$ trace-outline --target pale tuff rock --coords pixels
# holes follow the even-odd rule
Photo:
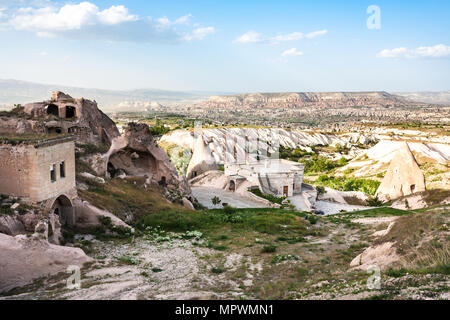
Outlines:
[[[101,225],[100,218],[103,217],[107,217],[111,219],[112,226],[118,227],[122,227],[127,229],[131,229],[131,227],[113,214],[107,211],[98,208],[92,205],[85,201],[77,200],[75,202],[76,214],[77,218],[76,225],[81,228],[85,228],[94,227]]]
[[[391,266],[401,258],[397,255],[395,247],[393,247],[394,243],[392,242],[385,242],[385,243],[372,247],[367,248],[365,251],[352,260],[349,266],[358,269],[366,270],[372,266],[378,266],[381,270],[386,269]]]
[[[210,150],[209,146],[205,145],[203,138],[200,134],[195,141],[194,150],[191,160],[187,169],[187,178],[190,179],[195,177],[202,173],[213,170],[217,170],[218,166],[215,159],[212,155],[212,151]]]
[[[87,172],[79,173],[81,174],[79,175],[83,177],[89,179],[101,184],[105,184],[105,180],[103,178],[99,177],[98,177]]]
[[[377,192],[378,197],[383,200],[388,200],[395,199],[418,192],[426,191],[425,182],[425,178],[406,142],[405,141],[397,152],[391,162],[387,172]]]
[[[85,255],[81,249],[60,246],[48,243],[47,241],[38,237],[28,237],[24,235],[19,235],[15,237],[10,236],[0,233],[0,292],[4,292],[10,290],[15,287],[26,285],[36,278],[65,271],[69,265],[75,265],[81,268],[84,264],[92,259]]]
[[[5,234],[14,236],[25,232],[25,228],[23,224],[20,220],[15,217],[7,215],[4,215],[0,216],[0,233],[5,233]]]
[[[407,100],[401,97],[390,94],[386,92],[294,92],[289,92],[287,93],[258,93],[244,94],[225,96],[213,96],[204,104],[211,107],[232,107],[239,106],[245,108],[265,108],[288,107],[293,108],[313,106],[316,107],[334,107],[338,106],[342,107],[346,106],[351,107],[356,105],[373,106],[379,106],[388,104],[401,105],[407,104]]]
[[[27,119],[20,119],[24,117],[19,117],[11,119],[0,119],[0,132],[7,132],[34,133],[49,133],[53,134],[68,133],[75,135],[78,142],[89,143],[104,143],[109,145],[114,138],[119,136],[119,132],[113,121],[99,109],[97,103],[83,98],[75,99],[64,93],[57,91],[52,94],[51,100],[40,102],[26,104],[23,110]]]
[[[183,206],[189,210],[195,210],[194,206],[193,206],[192,202],[185,197],[183,197],[182,200]]]
[[[159,147],[149,130],[147,124],[129,123],[125,130],[124,134],[114,139],[108,152],[104,155],[95,159],[97,174],[104,175],[108,174],[113,177],[124,172],[127,176],[146,176],[149,183],[159,184],[164,187],[177,190],[182,194],[190,196],[190,189],[185,177],[179,177],[175,168],[165,151]]]

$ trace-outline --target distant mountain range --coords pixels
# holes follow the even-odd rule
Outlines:
[[[408,92],[394,93],[396,94],[404,97],[409,100],[436,104],[441,104],[450,105],[450,90],[448,91],[442,91],[414,92]]]
[[[152,89],[122,90],[124,91],[72,87],[56,85],[49,85],[23,81],[13,80],[0,80],[0,107],[10,107],[14,104],[25,104],[31,102],[41,101],[49,99],[53,91],[61,91],[70,95],[75,98],[79,98],[83,97],[92,100],[96,100],[102,109],[114,110],[120,104],[127,101],[156,101],[162,104],[187,103],[193,103],[208,99],[211,95],[220,94],[225,94],[225,92],[180,91],[176,91]]]
[[[395,93],[395,95],[384,92],[364,92],[348,93],[344,92],[326,93],[260,93],[235,95],[225,92],[189,91],[176,91],[153,89],[119,90],[111,90],[84,88],[42,84],[15,80],[0,80],[0,107],[8,108],[15,104],[25,104],[31,102],[41,101],[49,99],[52,92],[57,90],[62,91],[76,98],[83,97],[87,99],[96,100],[101,108],[108,111],[128,109],[133,110],[137,104],[133,102],[157,102],[163,105],[192,104],[208,101],[213,104],[223,104],[248,102],[259,103],[269,100],[287,101],[294,100],[312,103],[316,101],[326,101],[332,105],[344,100],[369,104],[374,100],[387,103],[392,102],[398,102],[402,99],[419,102],[443,104],[450,104],[450,91],[434,92]]]

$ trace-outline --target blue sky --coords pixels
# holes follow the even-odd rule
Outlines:
[[[112,1],[0,0],[0,78],[25,80],[43,83],[107,89],[157,88],[176,90],[195,90],[236,92],[277,91],[361,91],[368,90],[407,91],[450,90],[450,1],[444,1],[274,1],[158,1],[118,0]],[[366,11],[370,5],[376,5],[380,10],[380,29],[368,29],[366,22],[370,15]]]

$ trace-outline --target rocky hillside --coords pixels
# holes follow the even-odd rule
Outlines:
[[[404,98],[384,92],[292,92],[286,93],[255,93],[225,96],[212,96],[205,104],[212,107],[219,107],[236,106],[253,108],[258,107],[284,107],[295,108],[312,106],[319,107],[341,107],[364,106],[404,106],[410,103]]]

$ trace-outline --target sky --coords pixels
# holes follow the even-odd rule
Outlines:
[[[59,85],[119,90],[146,88],[231,92],[330,91],[437,91],[450,89],[450,1],[329,1],[245,0],[209,1],[169,0],[161,1],[115,0],[89,1],[41,0],[0,0],[0,79],[13,79]]]

